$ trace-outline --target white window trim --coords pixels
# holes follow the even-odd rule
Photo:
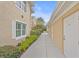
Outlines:
[[[26,35],[22,35],[22,36],[17,37],[14,39],[18,40],[26,37]]]
[[[14,39],[18,40],[26,37],[27,35],[26,36],[27,33],[24,34],[26,35],[23,35],[16,37],[16,22],[20,22],[26,24],[26,28],[27,26],[27,24],[26,23],[22,21],[16,20],[17,21],[12,21],[12,39]],[[26,32],[27,32],[27,31],[26,30]]]

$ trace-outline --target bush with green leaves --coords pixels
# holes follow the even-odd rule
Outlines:
[[[38,35],[38,37],[41,33],[41,29],[35,29],[37,30],[32,30],[31,33],[31,35]]]
[[[16,58],[20,56],[21,53],[20,52],[18,49],[18,48],[11,46],[3,46],[5,47],[0,47],[0,59],[1,57],[4,58],[12,58],[16,57]]]
[[[30,37],[25,39],[25,40],[21,42],[19,46],[19,50],[23,52],[36,40],[37,40],[38,36],[36,35],[31,35]]]
[[[45,31],[46,28],[44,27],[46,26],[38,25],[34,27],[31,32],[31,35],[35,35],[34,34],[39,36],[43,31]]]

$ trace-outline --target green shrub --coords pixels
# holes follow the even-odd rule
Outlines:
[[[40,35],[41,33],[41,31],[39,30],[32,30],[31,33],[31,35]]]
[[[19,47],[19,50],[23,52],[36,40],[38,36],[36,35],[32,35],[28,38],[27,38],[23,41],[21,43]]]
[[[20,52],[16,47],[10,46],[3,46],[5,47],[0,47],[0,57],[7,58],[12,58],[19,57],[20,56]]]
[[[38,35],[39,36],[43,31],[43,29],[39,28],[41,29],[36,29],[31,31],[31,35]]]
[[[32,29],[31,34],[31,35],[35,35],[34,34],[39,36],[42,32],[46,30],[46,27],[41,25],[38,25]]]
[[[6,54],[6,57],[9,58],[15,58],[20,57],[21,53],[18,49],[16,49],[11,52],[8,53],[10,54]]]

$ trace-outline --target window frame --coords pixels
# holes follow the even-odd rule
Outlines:
[[[16,37],[22,36],[21,35],[21,27],[22,27],[20,22],[17,22],[16,20]],[[17,36],[17,32],[19,32],[20,30],[20,34],[18,35]]]
[[[22,33],[20,34],[25,35],[26,33],[26,24],[22,23],[21,27],[22,26],[21,32],[22,30]],[[24,32],[23,33],[23,31],[24,31]]]
[[[21,21],[17,21],[16,19],[16,24],[17,22],[21,23],[21,35],[20,36],[16,36],[16,32],[15,31],[16,40],[21,39],[26,37],[26,30],[27,24]],[[22,35],[22,25],[25,24],[25,35]],[[16,26],[14,27],[16,28]],[[16,30],[18,29],[14,29]]]

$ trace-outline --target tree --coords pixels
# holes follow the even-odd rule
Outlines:
[[[40,18],[37,18],[37,25],[44,25],[45,22],[43,18],[42,17],[38,17]]]

